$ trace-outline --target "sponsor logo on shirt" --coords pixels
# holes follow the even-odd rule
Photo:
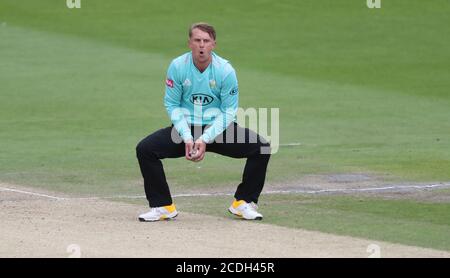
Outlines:
[[[184,86],[188,87],[192,85],[191,81],[188,79],[186,79],[183,84]]]
[[[168,78],[166,80],[166,85],[171,88],[175,87],[174,86],[174,84],[173,80],[172,80]]]
[[[205,94],[192,94],[190,98],[191,103],[192,103],[195,105],[202,105],[202,106],[210,104],[214,99],[213,97]]]

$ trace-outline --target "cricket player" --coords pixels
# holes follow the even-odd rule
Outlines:
[[[137,156],[144,181],[145,194],[151,210],[138,216],[138,220],[143,221],[155,221],[174,218],[178,213],[172,199],[161,160],[167,158],[177,158],[185,156],[188,161],[197,162],[203,160],[206,152],[212,152],[234,158],[247,158],[241,182],[237,188],[229,212],[241,218],[251,220],[261,220],[263,216],[257,210],[257,202],[264,185],[267,167],[270,156],[270,145],[260,136],[251,130],[241,127],[235,122],[239,95],[238,84],[235,71],[229,62],[213,52],[216,45],[216,35],[214,27],[206,23],[197,23],[190,26],[188,45],[191,51],[174,59],[169,66],[165,83],[165,91],[164,104],[173,125],[158,130],[142,140],[136,147]]]

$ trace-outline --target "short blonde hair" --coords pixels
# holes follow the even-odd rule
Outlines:
[[[204,32],[208,33],[213,40],[216,40],[216,34],[215,30],[213,26],[207,23],[203,22],[199,22],[191,25],[191,26],[189,29],[189,38],[193,37],[192,36],[192,31],[195,29],[199,29]]]

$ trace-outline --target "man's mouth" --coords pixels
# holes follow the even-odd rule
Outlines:
[[[202,55],[204,54],[204,51],[202,51],[198,52]]]

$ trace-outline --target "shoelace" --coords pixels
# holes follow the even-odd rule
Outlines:
[[[161,213],[161,211],[159,207],[151,207],[150,209],[151,213]]]
[[[245,204],[244,209],[248,209],[252,211],[257,212],[258,206],[253,202],[249,203],[246,203],[246,206]]]

